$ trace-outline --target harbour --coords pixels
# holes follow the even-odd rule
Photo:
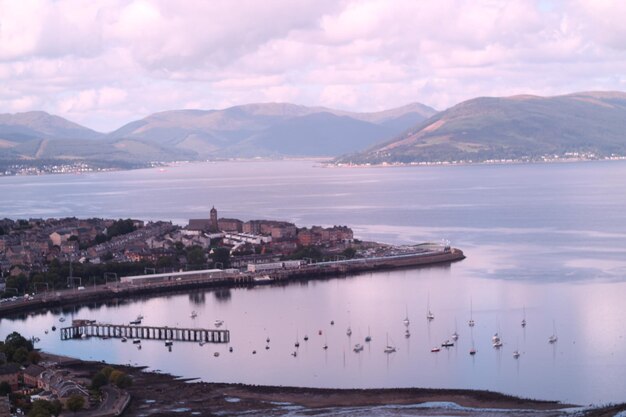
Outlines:
[[[0,319],[1,337],[15,330],[41,339],[36,347],[89,360],[145,366],[154,371],[212,382],[328,388],[382,388],[415,387],[483,389],[521,396],[580,404],[623,401],[622,383],[626,370],[620,365],[626,354],[622,321],[626,288],[623,278],[624,231],[623,162],[551,165],[480,166],[342,170],[323,170],[301,162],[261,162],[253,164],[193,164],[170,169],[166,175],[151,170],[70,177],[40,177],[35,185],[29,178],[5,177],[0,187],[14,198],[4,205],[14,215],[33,213],[50,216],[66,213],[68,200],[75,216],[137,217],[186,221],[218,204],[226,217],[287,219],[298,224],[351,224],[356,238],[404,245],[447,238],[467,256],[463,261],[438,263],[417,268],[401,267],[258,284],[190,286],[173,278],[171,291],[142,292],[141,285],[108,283],[111,290],[128,286],[129,296],[86,299],[66,304],[50,304],[43,310],[21,310]],[[50,328],[79,317],[110,323],[125,323],[141,313],[145,316],[142,325],[182,328],[209,328],[219,318],[230,333],[229,344],[174,343],[170,352],[161,340],[144,340],[141,351],[117,338],[63,339]],[[222,186],[236,187],[239,193],[225,193],[216,201],[220,189],[206,178],[222,177]],[[251,177],[264,185],[262,196],[255,186],[241,185]],[[440,347],[457,330],[458,340],[450,348]],[[497,331],[503,345],[496,350],[491,339]],[[74,292],[79,297],[90,295],[90,285]],[[144,205],[124,205],[130,194]],[[387,336],[397,352],[385,354]],[[558,342],[548,343],[556,327]],[[352,351],[358,342],[365,348],[358,353]],[[410,338],[404,337],[408,314]],[[150,195],[161,195],[158,206]],[[299,339],[298,355],[291,356]],[[436,318],[426,319],[429,308]]]

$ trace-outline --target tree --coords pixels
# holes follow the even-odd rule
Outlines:
[[[67,400],[66,405],[69,411],[76,412],[83,408],[85,404],[85,398],[79,395],[73,395]]]
[[[6,337],[4,345],[2,346],[2,350],[5,354],[7,358],[7,361],[23,362],[28,359],[28,352],[33,351],[33,346],[32,342],[23,337],[22,335],[17,332],[13,332]],[[22,351],[17,355],[20,356],[17,360],[14,356],[20,348]]]
[[[100,372],[107,378],[107,380],[109,379],[111,375],[114,370],[115,369],[109,366],[106,366],[102,368]]]
[[[43,417],[58,416],[62,409],[62,405],[58,399],[52,402],[44,400],[37,400],[33,402],[32,407],[29,413],[28,412],[28,417]]]
[[[101,372],[97,372],[92,379],[91,384],[91,388],[97,390],[101,389],[100,388],[108,383],[108,378]]]
[[[28,362],[32,363],[33,364],[38,364],[41,360],[42,359],[40,353],[34,350],[28,353],[28,359],[27,357]]]
[[[0,396],[5,396],[11,393],[12,391],[10,384],[6,381],[2,381],[1,383],[0,381]]]
[[[21,348],[16,349],[12,356],[12,361],[17,363],[24,364],[28,359],[29,354],[28,350],[24,347],[19,347]]]
[[[230,258],[230,249],[225,247],[217,247],[212,249],[211,254],[211,258],[214,264],[221,263],[224,268],[228,267]]]
[[[198,246],[193,246],[188,248],[186,254],[187,262],[190,267],[196,267],[190,269],[200,269],[206,262],[205,254],[203,249]]]
[[[346,257],[348,259],[352,259],[356,255],[356,251],[354,248],[350,247],[348,248],[346,248],[342,253],[342,255]]]
[[[117,384],[117,380],[122,376],[125,374],[123,372],[118,370],[115,370],[110,374],[109,378],[109,382],[116,384]]]
[[[119,388],[124,389],[129,387],[132,386],[133,381],[131,377],[127,374],[123,374],[116,379],[115,383]]]

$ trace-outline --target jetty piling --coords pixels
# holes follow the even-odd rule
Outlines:
[[[145,326],[123,325],[96,323],[85,323],[59,329],[61,340],[69,340],[84,337],[130,338],[134,339],[155,340],[166,340],[192,342],[219,343],[230,343],[230,335],[229,330],[206,329],[192,328],[176,328],[164,326]]]

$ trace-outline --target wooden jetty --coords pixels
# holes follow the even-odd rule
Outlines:
[[[60,334],[61,340],[67,340],[85,337],[118,338],[156,340],[187,341],[192,342],[219,343],[230,343],[230,337],[229,330],[181,328],[154,326],[103,324],[105,323],[84,322],[86,323],[74,324],[70,327],[65,327],[60,329]]]

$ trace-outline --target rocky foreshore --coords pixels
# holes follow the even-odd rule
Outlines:
[[[331,389],[210,383],[178,378],[171,375],[148,371],[143,367],[113,366],[133,377],[133,385],[126,389],[132,398],[123,416],[219,415],[274,416],[288,415],[397,416],[510,416],[585,416],[596,417],[613,416],[626,409],[626,404],[592,408],[587,408],[551,401],[544,401],[520,398],[488,391],[418,388],[378,389]],[[100,362],[74,360],[62,365],[75,373],[88,377],[98,372],[105,365]]]

